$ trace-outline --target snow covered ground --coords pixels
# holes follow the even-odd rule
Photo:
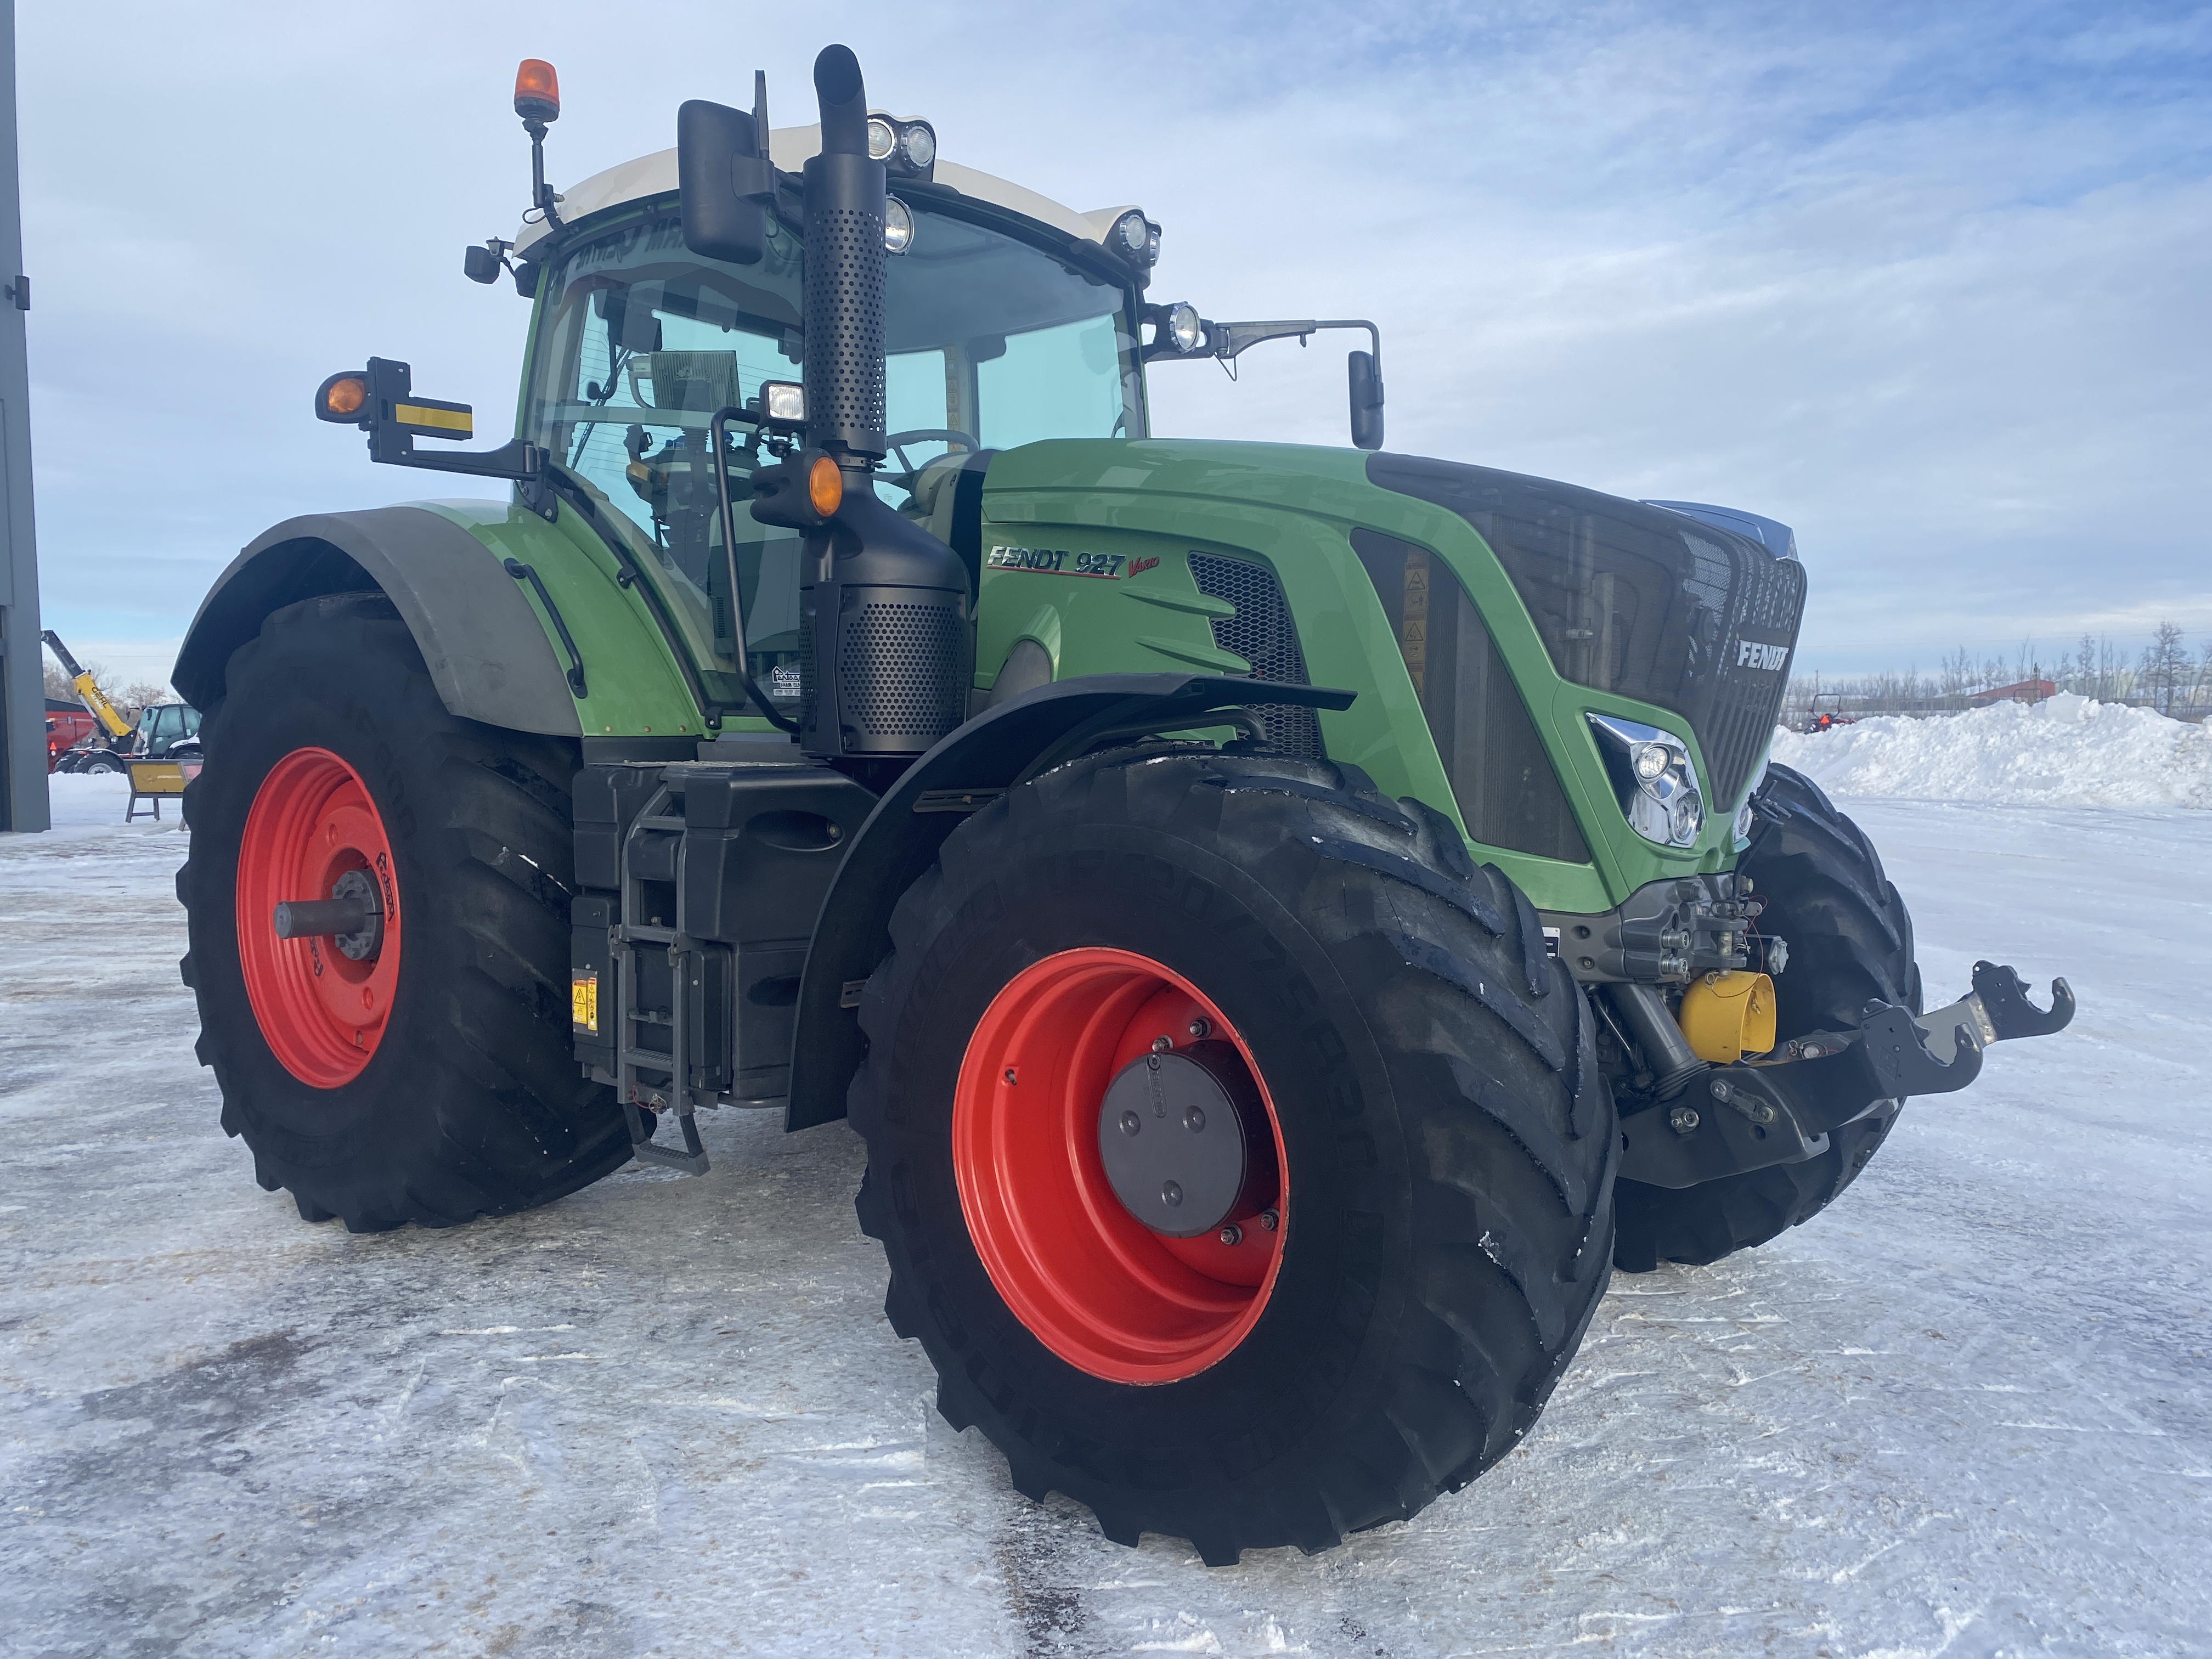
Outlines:
[[[2212,1650],[2212,1413],[2207,1413],[2208,988],[2212,988],[2212,812],[1854,800],[1916,911],[1930,997],[1958,995],[1978,955],[2072,980],[2082,1012],[2067,1034],[1996,1048],[1970,1093],[1916,1103],[1866,1175],[1828,1215],[1721,1267],[1617,1278],[1577,1361],[1529,1442],[1472,1489],[1316,1559],[1285,1552],[1210,1571],[1178,1545],[1110,1546],[1080,1510],[1020,1499],[989,1445],[934,1417],[927,1363],[881,1319],[882,1257],[852,1218],[860,1148],[842,1126],[786,1138],[769,1115],[723,1112],[706,1122],[715,1170],[701,1181],[631,1170],[537,1213],[454,1231],[353,1237],[258,1189],[191,1050],[196,1020],[174,972],[184,927],[169,885],[184,841],[173,825],[124,827],[118,781],[66,779],[54,835],[0,839],[0,1649],[12,1654],[1114,1654],[1924,1656],[2179,1654]],[[1829,774],[1867,738],[1862,727],[1794,748],[1790,757]]]

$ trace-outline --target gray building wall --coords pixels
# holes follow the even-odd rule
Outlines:
[[[24,268],[17,149],[15,0],[0,0],[0,281],[8,291],[0,295],[0,534],[6,544],[0,555],[0,830],[45,830],[49,825],[27,380],[26,296],[15,289]]]

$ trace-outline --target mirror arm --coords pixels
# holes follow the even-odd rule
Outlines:
[[[1146,362],[1205,360],[1232,361],[1251,347],[1274,339],[1297,337],[1303,344],[1314,332],[1356,328],[1368,332],[1379,379],[1381,355],[1379,327],[1366,319],[1306,319],[1216,323],[1204,319],[1205,343],[1191,353],[1176,352],[1172,344],[1158,338],[1143,350]]]

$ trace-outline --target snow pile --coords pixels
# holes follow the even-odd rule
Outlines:
[[[2177,805],[2212,810],[2212,728],[2175,721],[2149,711],[2063,693],[2037,706],[2008,703],[1935,719],[1877,717],[1810,736],[1778,730],[1771,757],[1808,775],[1832,793],[2017,805]]]

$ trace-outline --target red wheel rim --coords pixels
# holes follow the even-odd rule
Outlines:
[[[346,762],[325,749],[303,747],[283,757],[263,781],[249,811],[240,845],[236,892],[240,958],[247,995],[264,1037],[275,1057],[295,1079],[315,1088],[335,1089],[359,1076],[383,1036],[398,983],[401,916],[390,842],[365,783]],[[327,938],[278,939],[272,915],[279,902],[327,898],[337,878],[353,868],[367,871],[381,895],[383,915],[379,950],[369,959],[350,960]]]
[[[1021,972],[995,996],[969,1041],[959,1074],[953,1114],[953,1160],[964,1219],[994,1286],[1029,1331],[1066,1363],[1113,1382],[1163,1383],[1194,1376],[1228,1355],[1252,1330],[1273,1291],[1290,1218],[1286,1158],[1278,1112],[1248,1046],[1214,1003],[1180,974],[1139,953],[1088,946],[1049,956]],[[1271,1205],[1277,1227],[1243,1223],[1242,1243],[1224,1245],[1215,1234],[1181,1240],[1156,1234],[1130,1214],[1115,1194],[1097,1152],[1097,1114],[1112,1077],[1164,1034],[1183,1047],[1193,1020],[1203,1018],[1212,1038],[1231,1042],[1252,1074],[1273,1134],[1279,1185]]]

